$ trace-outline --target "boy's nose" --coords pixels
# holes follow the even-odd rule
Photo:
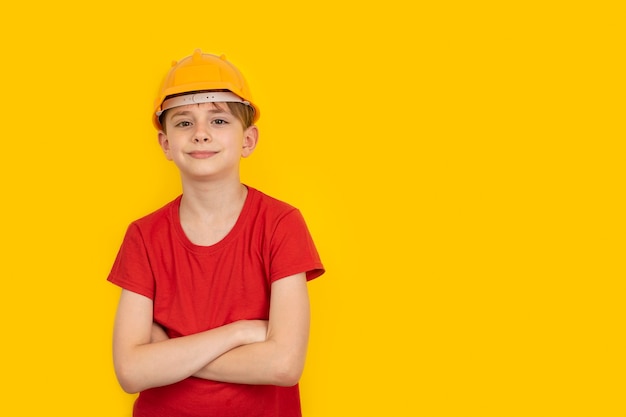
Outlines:
[[[208,142],[211,140],[210,136],[205,129],[197,129],[195,133],[194,138],[194,142],[197,143],[204,142]]]

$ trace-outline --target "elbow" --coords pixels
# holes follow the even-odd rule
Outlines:
[[[289,387],[298,384],[303,372],[304,366],[304,362],[300,360],[290,359],[292,360],[287,359],[282,361],[276,366],[274,376],[274,385],[285,387]]]
[[[128,394],[136,394],[140,392],[141,391],[130,386],[127,386],[121,383],[120,382],[120,386],[121,386],[123,391]]]
[[[135,394],[143,390],[144,388],[140,386],[139,381],[134,377],[135,373],[133,371],[129,366],[125,366],[121,364],[116,364],[115,369],[117,379],[119,384],[123,391],[129,394]]]
[[[138,386],[131,381],[120,378],[118,378],[119,383],[123,391],[129,394],[135,394],[140,392],[141,390]]]
[[[300,378],[298,377],[289,376],[285,375],[286,376],[278,376],[275,384],[274,385],[282,387],[290,387],[294,386],[298,383]]]

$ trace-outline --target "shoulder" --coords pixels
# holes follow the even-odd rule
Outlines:
[[[178,197],[152,212],[132,222],[130,227],[135,227],[145,232],[149,231],[153,229],[162,227],[165,224],[170,224],[173,212],[179,207],[181,196],[179,195]]]
[[[282,200],[278,199],[252,187],[248,187],[249,192],[251,195],[253,200],[257,200],[258,204],[278,210],[285,210],[287,211],[295,209],[295,207],[288,203]]]
[[[300,210],[291,204],[277,198],[273,197],[248,186],[250,195],[250,213],[254,219],[255,226],[263,225],[270,232],[274,231],[278,228],[284,229],[287,233],[293,228],[298,228],[304,225],[305,222]]]
[[[291,212],[298,211],[298,209],[289,203],[268,195],[252,187],[248,187],[251,203],[256,210],[266,213],[278,216],[285,215]]]

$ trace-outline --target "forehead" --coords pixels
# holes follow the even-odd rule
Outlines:
[[[207,103],[197,103],[185,105],[173,108],[167,111],[166,117],[170,118],[179,115],[187,115],[192,114],[197,112],[202,113],[206,112],[218,114],[232,114],[226,104],[222,103],[209,102]]]

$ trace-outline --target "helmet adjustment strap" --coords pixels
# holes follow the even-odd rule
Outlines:
[[[250,105],[250,103],[232,92],[223,91],[221,92],[205,92],[189,94],[179,96],[170,98],[164,101],[161,106],[161,110],[156,112],[156,116],[158,117],[165,111],[172,108],[192,104],[215,102],[235,102],[242,103],[246,105]]]

